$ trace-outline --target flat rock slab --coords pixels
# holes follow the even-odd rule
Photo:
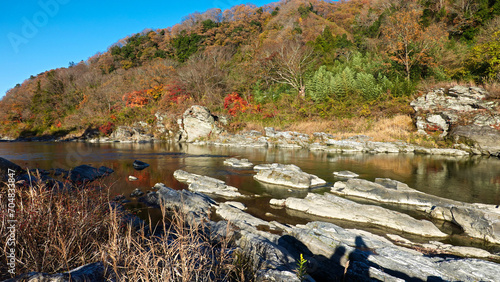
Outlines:
[[[341,277],[330,276],[321,281],[456,281],[497,281],[500,276],[500,267],[497,263],[476,259],[464,259],[453,257],[444,258],[440,256],[425,255],[414,250],[395,245],[385,238],[365,231],[354,229],[344,229],[331,223],[321,222],[311,222],[305,225],[298,225],[289,233],[311,252],[304,252],[304,258],[310,262],[308,269],[314,274],[326,268],[333,272],[340,264],[341,272]],[[343,270],[347,270],[342,280]]]
[[[254,170],[258,171],[254,178],[255,179],[262,182],[273,184],[286,186],[294,188],[305,189],[318,186],[325,185],[326,181],[314,175],[303,172],[300,168],[294,165],[286,165],[274,163],[272,164],[263,164],[255,166]]]
[[[399,245],[411,248],[418,248],[418,249],[428,253],[439,254],[444,254],[455,255],[463,257],[469,257],[490,259],[494,259],[498,260],[500,257],[482,249],[472,247],[460,246],[456,246],[448,244],[443,243],[438,241],[431,241],[428,243],[419,243],[413,242],[409,240],[398,235],[392,234],[387,234],[386,236],[393,241]]]
[[[500,244],[500,207],[495,205],[475,204],[471,204],[439,197],[420,192],[409,187],[405,184],[394,180],[378,178],[373,182],[361,179],[351,179],[345,182],[337,182],[331,190],[332,193],[343,196],[353,196],[373,200],[382,203],[403,204],[410,208],[427,213],[431,217],[452,222],[458,225],[463,229],[465,233],[472,237],[485,240],[494,243]]]
[[[231,158],[224,161],[224,165],[229,166],[236,168],[251,168],[254,166],[253,163],[249,162],[248,159],[241,159]]]
[[[309,214],[336,219],[343,219],[355,222],[369,223],[375,225],[387,227],[400,231],[427,237],[447,237],[447,234],[443,233],[433,224],[429,221],[425,220],[418,220],[408,215],[377,206],[360,204],[328,193],[321,195],[313,193],[309,193],[304,199],[294,198],[287,198],[283,204],[287,208],[304,212]]]
[[[174,177],[179,181],[189,184],[188,189],[195,192],[204,193],[215,195],[227,198],[231,198],[246,197],[237,191],[239,190],[232,186],[226,185],[224,181],[209,177],[191,173],[181,170],[176,170],[174,173]]]
[[[349,171],[341,171],[337,172],[333,172],[333,173],[336,177],[343,178],[355,178],[359,177],[359,175],[353,172]]]

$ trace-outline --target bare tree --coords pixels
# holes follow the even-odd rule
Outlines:
[[[304,45],[296,41],[283,41],[264,49],[264,57],[261,61],[267,78],[272,81],[283,84],[287,84],[297,91],[300,97],[305,97],[305,84],[304,77],[306,72],[315,59],[312,48]]]

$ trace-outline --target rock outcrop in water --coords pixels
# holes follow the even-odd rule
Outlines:
[[[225,184],[225,182],[214,178],[199,175],[191,173],[181,170],[177,170],[174,172],[174,176],[178,181],[189,184],[188,189],[195,192],[205,193],[222,197],[228,198],[232,198],[245,197],[240,193],[239,193],[237,188],[230,186]]]
[[[400,182],[388,179],[377,179],[373,182],[361,179],[354,179],[344,182],[337,182],[330,191],[338,195],[355,197],[369,199],[381,203],[385,203],[403,205],[408,208],[424,212],[430,217],[455,223],[463,229],[466,234],[472,237],[485,240],[493,243],[500,244],[500,208],[498,205],[474,204],[470,204],[443,198],[423,193],[409,187],[405,184]]]
[[[281,185],[301,189],[307,189],[313,187],[324,185],[327,182],[314,175],[303,172],[300,168],[294,165],[286,165],[274,163],[275,164],[265,164],[257,165],[253,168],[258,172],[253,178],[259,181],[272,184]]]
[[[432,223],[426,220],[417,220],[406,214],[373,205],[369,205],[361,204],[327,193],[323,195],[310,193],[303,199],[291,197],[284,200],[280,200],[272,199],[270,203],[274,205],[284,206],[289,209],[300,211],[309,214],[326,218],[331,218],[363,223],[369,223],[375,225],[386,227],[403,232],[414,234],[426,237],[447,237],[448,235],[442,232]]]
[[[223,163],[224,165],[233,167],[234,168],[251,168],[254,166],[248,159],[244,159],[228,158],[230,159],[226,159]]]
[[[69,179],[74,183],[86,183],[91,182],[101,177],[106,176],[114,172],[113,169],[103,166],[97,168],[87,165],[80,165],[70,170],[69,175]]]
[[[498,110],[498,102],[487,100],[487,93],[484,89],[473,87],[455,86],[447,91],[444,89],[438,89],[430,92],[422,96],[411,102],[411,106],[416,110],[416,125],[419,132],[425,134],[439,134],[443,137],[450,136],[456,141],[460,140],[470,144],[471,142],[470,150],[476,154],[486,154],[500,156],[500,114]]]

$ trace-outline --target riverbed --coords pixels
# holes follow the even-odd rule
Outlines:
[[[333,176],[334,171],[348,170],[359,174],[361,178],[372,181],[376,178],[389,178],[400,181],[422,192],[455,200],[472,203],[500,204],[500,159],[481,156],[465,157],[436,156],[416,154],[366,154],[359,153],[347,154],[329,153],[321,151],[310,151],[306,149],[260,148],[244,148],[194,145],[163,142],[138,144],[134,143],[100,143],[94,144],[79,142],[0,142],[0,156],[16,163],[25,168],[39,168],[48,170],[55,168],[70,169],[79,165],[88,164],[96,167],[105,166],[116,170],[112,175],[100,181],[105,185],[109,185],[111,196],[122,194],[128,196],[134,189],[139,188],[145,192],[157,183],[161,182],[174,189],[186,189],[186,185],[177,181],[173,176],[173,172],[178,169],[221,179],[229,185],[237,187],[241,193],[253,196],[243,201],[249,208],[248,212],[266,220],[273,220],[290,224],[303,223],[319,219],[301,213],[272,208],[268,203],[270,198],[305,197],[308,191],[300,190],[291,190],[285,187],[262,184],[253,179],[253,169],[236,169],[224,166],[223,161],[229,157],[246,158],[254,164],[274,163],[295,164],[304,171],[315,175],[327,181],[330,186],[340,179]],[[440,228],[448,232],[455,233],[446,242],[461,245],[471,245],[491,250],[498,251],[498,247],[481,242],[469,240],[448,224],[441,224]],[[156,211],[147,208],[132,198],[128,206],[144,218],[158,215]],[[370,226],[338,221],[333,222],[343,227],[365,229],[377,233],[384,232]],[[141,171],[135,170],[132,165],[134,160],[142,160],[151,166]],[[318,193],[330,190],[328,186],[311,190]],[[138,181],[129,181],[128,176],[136,176]],[[390,207],[394,209],[404,211],[404,207]]]

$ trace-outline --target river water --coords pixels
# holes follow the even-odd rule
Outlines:
[[[47,169],[58,168],[69,169],[78,165],[87,164],[97,167],[106,166],[116,171],[102,182],[111,186],[111,195],[119,194],[128,195],[136,188],[146,191],[156,183],[161,182],[174,189],[184,189],[188,187],[174,179],[173,172],[178,169],[221,179],[229,185],[239,188],[241,193],[259,196],[243,201],[249,208],[248,212],[267,220],[275,220],[285,223],[304,223],[317,218],[294,212],[274,209],[268,205],[269,198],[304,197],[308,191],[293,191],[283,187],[263,184],[253,180],[253,170],[234,169],[223,165],[223,161],[229,157],[246,158],[255,164],[272,163],[294,164],[300,167],[303,171],[314,174],[332,184],[339,180],[333,175],[334,171],[348,170],[359,174],[361,178],[373,181],[376,178],[389,178],[403,182],[420,191],[442,197],[472,203],[500,204],[500,158],[470,157],[461,158],[412,154],[337,154],[322,152],[313,152],[303,149],[247,148],[200,146],[188,144],[160,143],[134,144],[114,143],[95,144],[75,142],[0,142],[0,156],[16,163],[23,167]],[[481,245],[481,243],[464,241],[464,236],[456,235],[447,240],[455,244],[466,245]],[[132,164],[135,159],[149,163],[151,166],[141,171],[134,170]],[[361,228],[380,233],[367,226],[345,222],[333,222],[344,227]],[[132,199],[129,208],[137,210],[140,215],[144,216],[145,207]],[[129,174],[138,177],[138,181],[128,181]],[[321,193],[329,189],[313,189],[313,192]],[[454,232],[452,227],[441,226],[441,228]],[[395,208],[404,211],[404,206]],[[154,216],[156,211],[148,212]]]

